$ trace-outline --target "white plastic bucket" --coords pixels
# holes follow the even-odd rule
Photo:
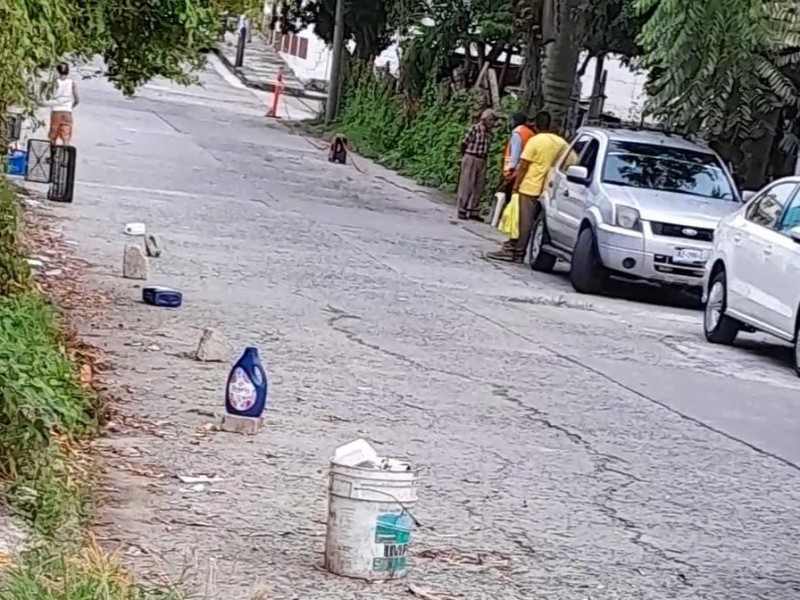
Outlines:
[[[371,581],[399,579],[406,575],[409,543],[414,519],[408,511],[417,501],[418,474],[410,470],[391,470],[343,465],[334,459],[331,463],[329,487],[325,565],[327,570],[338,575]]]
[[[495,194],[494,204],[493,206],[491,223],[492,227],[498,227],[506,200],[506,196],[505,192],[499,192]]]

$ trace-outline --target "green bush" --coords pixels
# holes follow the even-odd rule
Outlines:
[[[360,153],[423,184],[454,193],[457,187],[460,165],[459,147],[468,129],[482,109],[479,99],[467,92],[458,92],[445,101],[439,99],[435,82],[429,84],[412,115],[408,116],[402,97],[393,93],[391,86],[368,65],[358,65],[351,72],[346,83],[343,106],[338,127],[348,138],[352,147]],[[500,179],[502,151],[506,141],[506,132],[501,121],[494,134],[489,159],[485,200],[490,199]]]
[[[0,179],[0,479],[6,482],[5,491],[12,509],[43,535],[51,538],[66,524],[80,517],[84,507],[85,497],[71,470],[67,454],[77,440],[94,431],[94,401],[79,383],[75,366],[68,357],[63,336],[53,309],[33,287],[30,269],[21,250],[21,209],[13,188]]]
[[[54,535],[60,527],[80,514],[83,500],[69,472],[69,465],[65,453],[72,443],[94,430],[94,402],[82,388],[77,378],[74,366],[67,355],[62,336],[52,308],[36,292],[25,292],[0,298],[0,476],[8,482],[7,492],[13,508],[40,532],[48,536]]]
[[[30,269],[20,249],[19,233],[21,221],[21,214],[18,200],[11,187],[0,177],[0,297],[27,289],[30,285],[31,279]]]

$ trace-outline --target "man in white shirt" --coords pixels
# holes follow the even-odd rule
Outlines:
[[[69,76],[69,67],[67,63],[60,63],[56,68],[58,75],[53,95],[49,103],[51,109],[49,139],[52,144],[56,144],[60,141],[65,145],[70,145],[73,127],[73,109],[79,104],[80,100],[76,83]]]

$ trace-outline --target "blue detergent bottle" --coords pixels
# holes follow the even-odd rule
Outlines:
[[[247,347],[240,359],[231,368],[226,387],[226,396],[225,403],[228,414],[245,417],[260,418],[266,407],[268,388],[267,376],[261,362],[257,347]]]

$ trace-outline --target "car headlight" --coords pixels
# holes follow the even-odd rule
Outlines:
[[[618,206],[615,212],[615,221],[617,226],[633,230],[637,230],[641,229],[640,213],[632,207]]]

